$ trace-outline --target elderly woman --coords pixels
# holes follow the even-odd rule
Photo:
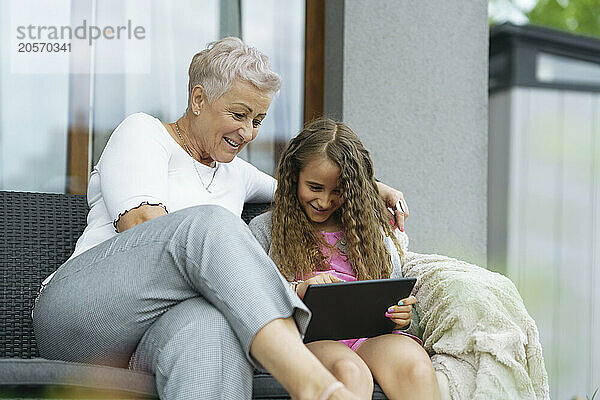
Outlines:
[[[159,396],[164,399],[251,398],[253,366],[266,368],[295,399],[355,398],[303,345],[299,331],[304,333],[311,314],[301,301],[291,292],[279,272],[239,217],[244,203],[272,201],[277,181],[236,156],[255,137],[281,81],[270,69],[267,57],[235,38],[225,38],[194,56],[189,69],[189,98],[186,113],[174,123],[164,123],[143,112],[129,116],[116,128],[91,175],[88,190],[89,213],[87,226],[72,256],[44,282],[34,310],[34,327],[40,353],[45,358],[129,367],[154,373]],[[381,184],[380,190],[389,205],[401,199],[401,193]],[[404,215],[396,215],[401,225]]]

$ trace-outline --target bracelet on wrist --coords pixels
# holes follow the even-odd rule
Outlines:
[[[302,282],[304,281],[295,281],[290,283],[292,290],[296,293],[297,293],[298,285]]]

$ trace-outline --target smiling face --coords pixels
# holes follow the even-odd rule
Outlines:
[[[338,180],[340,168],[328,158],[324,157],[313,160],[305,165],[298,175],[297,195],[299,201],[307,216],[320,230],[329,231],[336,231],[340,229],[337,221],[333,213],[338,210],[343,202],[338,185]]]
[[[257,136],[259,127],[266,114],[271,102],[272,94],[260,91],[257,87],[246,81],[236,80],[228,91],[212,103],[207,102],[200,86],[194,89],[192,100],[192,108],[199,111],[198,115],[192,118],[190,125],[192,146],[200,155],[202,162],[208,165],[215,161],[226,163],[231,162],[238,153],[251,141]]]

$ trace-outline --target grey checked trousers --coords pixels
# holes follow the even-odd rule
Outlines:
[[[240,218],[219,206],[197,206],[178,211],[146,222],[117,235],[63,264],[41,294],[34,310],[34,329],[40,354],[44,358],[133,368],[155,373],[158,393],[162,399],[251,399],[253,366],[260,367],[248,352],[255,334],[272,319],[294,316],[300,331],[304,333],[310,317],[308,309],[289,289],[275,266]]]

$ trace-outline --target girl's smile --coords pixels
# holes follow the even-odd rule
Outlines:
[[[312,204],[309,203],[310,206],[314,209],[316,213],[321,214],[327,213],[326,212],[327,210],[320,209],[316,206]]]
[[[338,166],[327,158],[318,158],[308,163],[300,172],[298,178],[298,186],[297,195],[300,203],[308,218],[322,230],[329,231],[337,231],[339,228],[337,222],[332,216],[335,211],[338,210],[343,202],[340,195],[340,191],[338,187],[338,180],[340,169]]]

